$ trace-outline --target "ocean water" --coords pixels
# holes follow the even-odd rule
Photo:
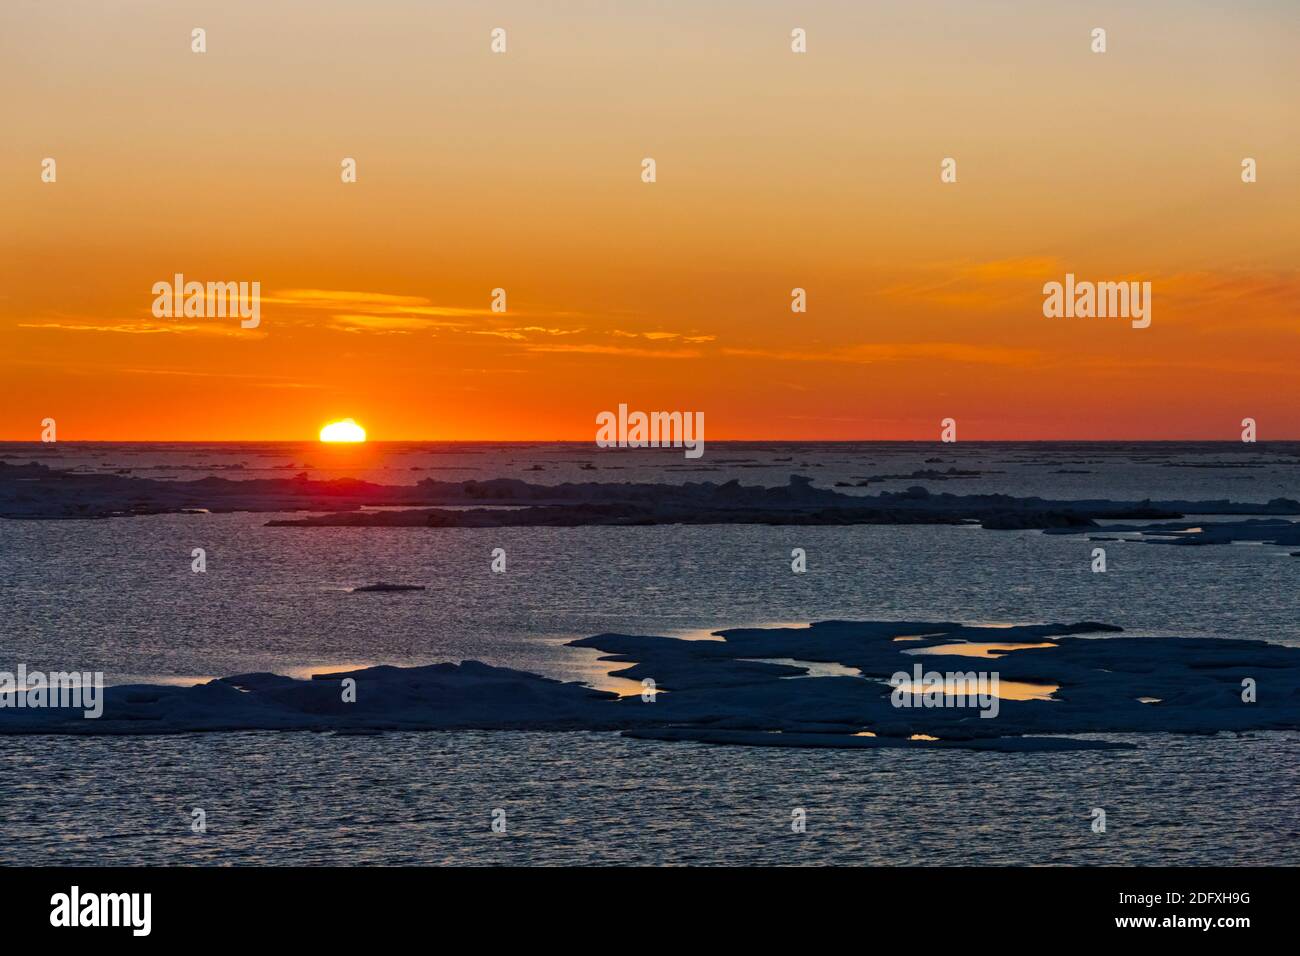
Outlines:
[[[248,733],[147,738],[0,738],[0,864],[374,864],[1025,865],[1294,865],[1300,862],[1300,791],[1294,784],[1297,737],[1273,733],[1238,737],[1144,739],[1140,751],[1040,755],[879,751],[806,751],[633,741],[609,733],[393,733],[364,738],[308,733]],[[1106,832],[1092,832],[1092,808],[1106,809]],[[206,812],[206,833],[190,831],[194,807]],[[791,832],[795,808],[806,810],[807,832]],[[495,809],[505,809],[506,833],[490,830]]]
[[[1296,734],[1140,738],[1137,752],[1030,755],[776,750],[626,740],[613,734],[428,733],[361,738],[305,733],[249,733],[120,739],[0,738],[0,862],[15,863],[1071,863],[1297,863]],[[108,682],[191,682],[260,669],[300,675],[378,663],[415,664],[472,659],[628,691],[593,651],[564,647],[565,641],[603,631],[694,635],[725,627],[844,618],[1015,623],[1096,619],[1136,633],[1260,639],[1300,646],[1300,560],[1273,546],[1178,547],[1109,541],[1107,574],[1089,572],[1091,544],[1082,537],[960,527],[686,527],[479,529],[265,528],[273,514],[171,515],[84,522],[0,522],[0,668],[104,671]],[[697,463],[673,451],[596,453],[589,445],[381,446],[342,450],[301,445],[61,445],[0,447],[3,459],[174,478],[279,474],[354,475],[387,482],[515,476],[535,481],[705,480],[771,484],[805,473],[821,484],[949,467],[986,472],[975,479],[889,481],[866,489],[1012,493],[1065,497],[1236,499],[1300,498],[1300,446],[1272,444],[711,445]],[[347,589],[378,580],[426,585],[424,592],[356,595]],[[808,809],[808,834],[790,833],[791,808]],[[790,573],[792,547],[808,551],[808,574]],[[208,833],[189,833],[191,808],[208,812]],[[493,807],[507,809],[508,834],[487,827]],[[490,552],[506,548],[508,573],[490,574]],[[1107,809],[1107,833],[1091,833],[1091,808]],[[207,574],[190,572],[193,547],[207,550]]]

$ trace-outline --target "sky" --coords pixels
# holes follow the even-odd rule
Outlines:
[[[1239,439],[1243,417],[1257,420],[1259,439],[1300,439],[1300,8],[1293,3],[763,2],[123,2],[9,0],[0,18],[0,440],[37,441],[48,416],[63,440],[301,440],[334,418],[355,417],[375,440],[589,440],[604,409],[703,411],[709,439],[935,439],[948,416],[964,439]],[[229,319],[155,317],[153,285],[178,273],[193,281],[259,281],[262,319],[254,330]],[[1150,281],[1153,322],[1043,316],[1044,282]],[[507,53],[490,51],[492,28],[506,29]],[[807,30],[807,53],[790,51],[793,28]],[[943,158],[957,160],[957,182],[940,182]],[[790,311],[792,288],[806,289],[807,312]],[[1242,158],[1256,159],[1258,181],[1241,182]],[[191,52],[192,28],[206,29],[207,52]],[[357,182],[340,181],[343,158],[356,159]],[[1106,29],[1107,52],[1091,52],[1093,28]],[[642,182],[643,158],[656,160],[656,182]],[[495,288],[506,289],[506,313],[490,309]],[[41,181],[45,157],[56,160],[56,182]]]

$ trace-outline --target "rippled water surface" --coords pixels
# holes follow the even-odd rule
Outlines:
[[[1011,754],[808,751],[631,741],[610,733],[394,733],[360,738],[307,733],[247,733],[138,739],[0,738],[1,860],[8,863],[530,864],[1091,864],[1248,865],[1300,863],[1300,790],[1294,786],[1297,734],[1146,739],[1139,751],[1031,755]],[[207,833],[191,833],[191,809],[206,811]],[[807,811],[807,833],[791,832],[793,809]],[[1093,807],[1106,809],[1106,833],[1091,831]],[[492,811],[505,809],[506,834],[491,832]]]

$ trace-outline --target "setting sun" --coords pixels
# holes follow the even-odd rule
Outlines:
[[[366,441],[366,430],[350,418],[329,423],[321,429],[319,437],[321,442],[342,443],[357,443]]]

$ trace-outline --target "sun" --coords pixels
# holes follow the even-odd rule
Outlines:
[[[349,418],[329,423],[322,428],[319,435],[320,442],[335,443],[360,443],[366,441],[366,433],[364,428],[358,425],[353,419]]]

